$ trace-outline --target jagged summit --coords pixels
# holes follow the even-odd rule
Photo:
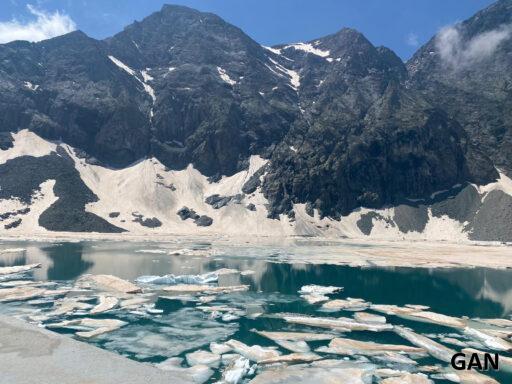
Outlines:
[[[78,167],[101,166],[93,172],[81,170],[88,183],[105,179],[104,169],[116,168],[122,175],[135,164],[161,164],[156,179],[145,182],[165,187],[165,201],[155,200],[159,210],[185,200],[188,213],[210,209],[203,204],[207,197],[187,186],[185,177],[178,188],[160,172],[197,172],[200,189],[212,192],[214,204],[253,204],[258,215],[277,219],[287,215],[292,227],[296,213],[337,219],[361,210],[415,205],[406,211],[421,215],[422,224],[428,215],[424,204],[431,204],[440,190],[444,200],[453,197],[470,184],[484,185],[498,180],[495,166],[508,173],[512,168],[512,72],[512,44],[506,24],[512,17],[511,1],[501,1],[448,31],[457,39],[443,39],[442,30],[405,65],[391,49],[374,46],[362,33],[349,28],[306,42],[282,44],[269,49],[261,46],[239,29],[215,15],[180,6],[168,5],[108,39],[98,41],[79,31],[34,44],[19,42],[0,45],[0,145],[3,151],[15,146],[15,140],[37,140],[10,134],[25,129],[46,140],[71,146],[80,160],[68,158],[61,150],[53,149],[43,159],[15,160],[28,179],[35,170],[40,180],[51,177],[62,196],[73,192],[65,175]],[[13,155],[0,165],[0,188],[9,181],[9,191],[17,191]],[[256,156],[266,164],[250,171],[250,180],[238,180]],[[103,192],[99,185],[89,185],[80,202],[94,202],[91,190]],[[50,187],[32,184],[23,189],[26,202],[31,192]],[[467,206],[452,208],[470,218],[475,214]],[[490,199],[508,207],[508,193]],[[75,222],[85,208],[72,205]],[[214,186],[223,180],[233,181],[233,188]],[[62,206],[58,207],[63,222],[70,220]],[[116,191],[122,193],[123,180],[117,178]],[[474,207],[482,203],[470,190]],[[114,220],[102,213],[101,219],[113,224]],[[148,212],[135,213],[150,217],[152,208],[145,206]],[[106,228],[100,219],[95,225]],[[492,45],[484,45],[491,37]]]

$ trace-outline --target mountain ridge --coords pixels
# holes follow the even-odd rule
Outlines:
[[[311,41],[264,47],[220,17],[181,6],[167,6],[107,39],[96,40],[79,31],[37,43],[12,42],[0,46],[0,148],[5,151],[14,144],[8,133],[28,129],[44,139],[69,145],[77,156],[93,166],[123,170],[138,161],[153,158],[172,171],[184,171],[191,166],[214,183],[239,174],[248,168],[251,157],[258,156],[267,161],[247,187],[225,197],[230,205],[245,200],[252,205],[251,194],[260,192],[266,214],[270,219],[295,218],[297,205],[306,206],[309,213],[316,212],[320,218],[342,219],[358,209],[384,209],[425,199],[441,190],[452,190],[454,185],[485,185],[499,180],[496,166],[508,174],[512,151],[508,106],[512,104],[512,93],[506,90],[508,77],[501,82],[493,80],[496,73],[504,73],[509,64],[506,53],[512,51],[510,39],[500,31],[502,20],[512,19],[512,1],[502,1],[452,29],[443,30],[405,63],[388,47],[376,47],[358,31],[348,28]],[[457,36],[456,58],[465,57],[464,47],[474,47],[482,22],[488,32],[496,30],[501,40],[492,49],[502,60],[486,66],[474,58],[475,66],[455,73],[441,70],[446,50],[438,48],[444,32]],[[477,101],[483,88],[488,93],[480,106]],[[99,217],[115,225],[103,212]],[[94,203],[90,198],[82,210]],[[461,191],[454,188],[453,198]]]

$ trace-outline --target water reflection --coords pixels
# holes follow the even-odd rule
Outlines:
[[[73,280],[85,273],[95,264],[91,261],[84,261],[82,257],[84,248],[82,243],[65,243],[58,246],[51,245],[43,247],[42,250],[51,261],[52,265],[47,270],[47,274],[46,279],[51,280]]]
[[[209,244],[197,244],[108,242],[47,243],[23,242],[0,244],[0,249],[24,247],[22,252],[0,253],[0,266],[19,265],[29,263],[42,263],[42,268],[34,271],[34,278],[40,280],[73,280],[85,273],[100,274],[111,274],[127,279],[133,280],[142,275],[185,274],[199,274],[226,267],[254,271],[251,275],[244,277],[244,283],[250,283],[254,291],[273,292],[284,294],[295,294],[303,285],[310,284],[344,286],[343,295],[362,298],[376,303],[397,304],[421,304],[430,306],[433,310],[457,316],[486,317],[499,317],[512,313],[512,270],[493,270],[481,268],[463,269],[381,268],[355,268],[343,266],[298,264],[294,265],[274,262],[280,258],[271,256],[291,252],[288,248],[252,247],[222,249],[223,254],[208,257],[189,255],[174,256],[167,254],[168,250],[186,246],[208,248]],[[312,248],[311,252],[319,251]],[[302,247],[301,252],[307,251]]]

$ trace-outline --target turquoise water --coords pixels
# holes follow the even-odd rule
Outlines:
[[[288,250],[284,248],[244,247],[224,247],[220,250],[210,247],[209,243],[186,244],[187,248],[194,248],[207,255],[173,255],[149,252],[184,247],[183,244],[151,243],[84,242],[70,243],[3,242],[0,246],[0,250],[10,248],[25,248],[23,252],[0,254],[0,266],[22,265],[29,263],[42,263],[42,268],[35,270],[31,277],[35,280],[51,280],[68,286],[82,274],[112,274],[132,281],[142,275],[186,274],[190,275],[201,274],[223,268],[255,271],[251,275],[241,277],[241,283],[251,286],[249,291],[220,295],[207,305],[228,305],[247,312],[262,312],[266,315],[255,318],[243,316],[233,321],[223,321],[197,309],[198,302],[163,298],[156,295],[154,299],[155,308],[164,311],[156,315],[144,315],[118,310],[96,316],[100,318],[116,318],[126,321],[128,325],[118,330],[91,340],[94,344],[140,361],[157,363],[174,356],[181,356],[198,349],[206,349],[211,341],[221,342],[233,338],[250,345],[272,346],[273,342],[256,334],[252,330],[299,331],[323,332],[328,330],[289,324],[270,315],[285,312],[326,316],[352,316],[353,312],[344,311],[329,313],[319,311],[319,305],[310,305],[297,293],[302,286],[310,284],[344,287],[341,292],[331,295],[330,298],[360,298],[375,304],[419,304],[429,306],[432,311],[457,317],[482,318],[510,318],[512,310],[512,271],[484,269],[359,268],[328,265],[295,265],[280,263],[279,256]],[[444,326],[411,321],[388,316],[388,322],[405,325],[422,334],[450,334],[458,331]],[[355,339],[404,344],[409,344],[392,332],[351,332],[347,337]],[[28,313],[31,307],[25,303],[0,304],[0,311],[13,314]],[[512,375],[501,372],[491,375],[504,383],[512,381]],[[431,358],[417,359],[419,364],[444,364]],[[221,375],[219,370],[209,382],[215,382]],[[326,342],[310,343],[312,350]],[[81,315],[70,315],[64,319],[73,319]]]

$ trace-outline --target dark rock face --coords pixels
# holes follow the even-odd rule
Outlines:
[[[243,197],[240,193],[234,196],[221,196],[217,194],[210,196],[205,199],[205,202],[210,205],[215,209],[219,209],[227,205],[228,203],[232,201],[237,204],[239,204]]]
[[[249,203],[246,207],[248,210],[252,211],[256,211],[256,207],[253,203]]]
[[[197,226],[209,226],[213,223],[213,219],[205,215],[199,215],[192,209],[186,208],[188,207],[182,207],[177,213],[183,221],[184,220],[191,218]]]
[[[387,218],[376,212],[367,212],[369,213],[362,214],[360,218],[356,224],[363,234],[370,235],[373,228],[373,219],[384,221],[387,225],[394,227],[395,225],[394,221]]]
[[[4,229],[8,230],[9,229],[18,227],[22,222],[22,219],[20,218],[17,219],[8,224],[4,225]]]
[[[205,215],[201,215],[197,220],[195,220],[196,225],[199,226],[209,226],[213,223],[213,219]]]
[[[156,228],[162,226],[162,225],[161,221],[157,218],[156,217],[150,218],[146,218],[142,215],[137,213],[132,213],[132,216],[135,218],[131,221],[136,222],[145,227],[152,228]]]
[[[512,226],[510,225],[512,218],[512,197],[500,191],[491,191],[485,199],[469,228],[470,232],[470,238],[486,241],[509,241],[512,237]]]
[[[373,46],[362,34],[349,28],[308,43],[320,54],[309,53],[293,45],[276,46],[280,54],[265,49],[237,28],[214,15],[179,6],[167,6],[110,38],[99,42],[78,31],[39,43],[17,42],[0,45],[0,150],[13,146],[10,133],[25,127],[48,139],[61,140],[79,149],[82,156],[92,162],[119,168],[151,155],[171,169],[182,169],[191,163],[213,182],[247,167],[247,157],[256,154],[270,160],[243,185],[243,194],[252,194],[260,187],[268,200],[269,216],[292,215],[292,204],[304,202],[309,216],[317,209],[321,216],[340,217],[361,206],[372,208],[404,203],[408,199],[428,199],[432,193],[468,183],[484,184],[496,180],[495,164],[508,172],[512,167],[512,39],[501,40],[491,56],[466,57],[465,50],[477,36],[512,23],[512,0],[502,0],[458,26],[459,42],[455,57],[447,58],[439,46],[440,35],[419,50],[406,66],[389,48]],[[96,198],[65,164],[65,157],[57,155],[7,164],[5,169],[34,175],[37,169],[48,174],[34,176],[35,182],[22,175],[19,180],[5,182],[7,190],[27,201],[40,182],[58,176],[55,193],[61,198],[40,219],[47,227],[69,230],[121,230],[83,210],[84,205]],[[399,213],[395,223],[407,231],[424,227],[424,208],[412,207],[421,211],[419,222],[406,222]],[[209,203],[218,209],[235,200],[233,196],[209,196]],[[177,213],[182,218],[208,223],[199,214],[185,207]],[[366,232],[371,218],[366,216],[361,223]],[[158,226],[158,218],[148,219],[147,225]],[[76,202],[63,196],[78,195]],[[469,213],[455,210],[458,217]]]
[[[186,207],[184,207],[177,211],[177,215],[182,219],[180,220],[185,220],[190,218],[194,220],[197,220],[199,217],[193,209],[190,209]]]
[[[0,198],[5,199],[16,197],[26,204],[30,203],[32,195],[39,190],[40,184],[49,179],[55,180],[54,193],[58,198],[39,218],[39,224],[46,229],[55,231],[90,232],[122,232],[123,230],[112,225],[103,219],[85,210],[85,204],[97,201],[97,196],[83,183],[78,172],[74,167],[72,159],[62,150],[58,154],[54,153],[38,158],[27,156],[19,157],[8,161],[0,166]]]
[[[250,194],[255,192],[257,188],[261,185],[261,176],[263,176],[267,168],[266,166],[263,166],[250,177],[247,182],[246,181],[242,187],[242,192],[246,194]]]
[[[512,70],[512,40],[507,32],[512,22],[512,0],[500,0],[450,30],[454,38],[451,42],[446,38],[442,31],[425,45],[408,61],[407,66],[410,75],[409,86],[421,92],[430,103],[445,110],[450,116],[458,121],[469,137],[492,161],[497,167],[503,169],[509,174],[512,169]],[[487,33],[499,33],[505,31],[504,38],[496,40],[496,46],[486,51],[477,47],[476,41]]]

